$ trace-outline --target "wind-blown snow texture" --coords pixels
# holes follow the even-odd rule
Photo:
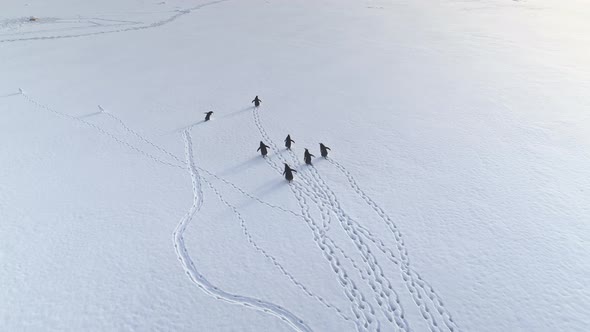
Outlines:
[[[0,272],[0,326],[3,331],[110,330],[227,331],[585,331],[590,323],[590,111],[590,4],[586,1],[283,0],[147,1],[6,0],[0,6]],[[319,156],[320,141],[331,148],[329,159],[314,158],[312,167],[302,163],[304,147]],[[298,171],[292,184],[281,176],[285,162]],[[267,159],[255,152],[261,140],[270,147]],[[295,140],[292,152],[282,148],[287,133]],[[263,104],[255,110],[250,102],[258,94]],[[214,110],[212,121],[204,122],[204,112]]]

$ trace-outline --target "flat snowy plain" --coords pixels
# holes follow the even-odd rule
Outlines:
[[[209,1],[186,0],[146,1],[2,0],[0,12],[0,331],[465,331],[588,331],[590,314],[590,1],[432,0],[233,0]],[[281,176],[284,162],[299,171],[290,185]],[[312,166],[301,165],[304,147],[316,155]],[[261,140],[271,147],[266,160],[255,151]],[[296,142],[291,153],[284,150],[282,141],[288,133]],[[331,148],[329,159],[318,158],[320,141]],[[264,101],[258,110],[249,102],[257,95]],[[203,122],[204,112],[214,110],[213,121]]]

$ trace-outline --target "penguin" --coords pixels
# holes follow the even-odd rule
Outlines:
[[[290,182],[293,180],[293,173],[291,172],[298,172],[295,170],[290,168],[288,164],[284,163],[285,167],[284,170],[283,175],[285,175],[285,179]]]
[[[320,143],[320,147],[321,155],[322,157],[327,158],[328,154],[328,150],[332,150],[330,148],[326,146],[322,143]]]
[[[264,157],[266,156],[268,152],[267,149],[270,147],[266,145],[261,141],[260,140],[260,145],[257,151],[260,151],[262,156]]]
[[[295,141],[291,139],[290,135],[288,135],[284,141],[285,143],[285,148],[286,146],[287,150],[290,150],[291,148],[291,143],[295,143]]]
[[[255,107],[259,107],[259,106],[261,102],[261,101],[257,95],[254,100],[251,102],[254,103]]]
[[[308,165],[312,165],[311,158],[312,157],[314,157],[314,155],[309,153],[308,149],[305,149],[304,158],[305,163]]]
[[[206,114],[205,120],[203,121],[209,121],[211,116],[214,112],[212,111],[207,112],[203,113]]]

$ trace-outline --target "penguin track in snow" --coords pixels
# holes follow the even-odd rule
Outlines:
[[[255,243],[245,225],[245,221],[241,216],[236,208],[223,198],[220,193],[209,181],[202,179],[216,194],[221,201],[233,211],[240,220],[244,233],[247,237],[249,242],[261,253],[273,263],[286,277],[306,294],[316,299],[323,305],[330,309],[335,310],[344,320],[352,320],[339,309],[332,304],[330,304],[323,298],[313,293],[301,283],[295,279],[293,275],[286,271],[282,265],[273,257]],[[182,160],[167,150],[155,144],[145,137],[129,127],[125,122],[115,115],[105,110],[102,106],[98,106],[101,114],[104,114],[122,126],[125,130],[145,143],[151,146],[157,150],[169,156],[187,166],[187,162]],[[301,217],[302,216],[294,212],[272,204],[263,201],[249,194],[245,191],[232,183],[208,171],[204,171],[213,177],[233,187],[248,197],[254,199],[267,206]],[[130,144],[121,140],[116,141],[123,142],[125,146],[130,147]],[[135,149],[137,151],[142,151],[142,154],[151,155],[143,150]],[[96,129],[101,128],[99,126],[93,125],[92,127]],[[65,115],[60,112],[52,112],[61,115]],[[203,171],[202,168],[192,165],[196,168]],[[70,118],[76,117],[66,116]],[[88,122],[83,120],[84,123]],[[113,135],[111,138],[115,138]]]
[[[93,29],[102,28],[116,28],[123,29],[123,27],[144,24],[143,22],[111,19],[92,17],[85,18],[81,17],[73,18],[37,17],[22,17],[18,18],[0,20],[0,38],[23,39],[23,36],[29,35],[59,32],[66,32],[84,30],[88,31]],[[21,27],[34,25],[47,28],[45,29],[34,29],[31,31],[20,31]]]
[[[401,257],[406,257],[408,262],[406,265],[398,265],[402,274],[402,278],[408,289],[414,302],[418,307],[422,316],[429,324],[430,330],[435,331],[443,329],[436,320],[433,314],[433,310],[423,301],[423,296],[429,300],[449,331],[460,331],[453,319],[432,287],[415,271],[409,268],[409,258],[401,237],[399,230],[394,234]],[[398,262],[392,252],[385,245],[381,240],[377,241],[375,236],[367,229],[357,223],[361,235],[370,241],[394,263]],[[312,188],[315,183],[326,190],[332,191],[327,185],[321,178],[315,166],[309,165],[303,167],[311,167],[312,177],[312,181],[307,181],[303,172],[301,176],[306,183]],[[366,200],[369,205],[383,218],[389,218],[386,222],[392,222],[385,212],[364,193],[360,189],[354,180],[350,183],[354,183],[353,189]],[[297,158],[292,150],[287,150],[293,163],[300,166],[304,165]],[[339,202],[333,201],[325,204],[325,206],[339,208]],[[352,176],[348,171],[347,176],[350,182]],[[344,172],[343,166],[338,164],[340,170]],[[335,199],[335,194],[331,191],[331,196]],[[333,159],[327,158],[330,162],[334,163]]]
[[[297,331],[311,331],[304,321],[300,319],[283,307],[257,299],[228,293],[210,283],[203,275],[199,273],[189,255],[184,242],[183,234],[195,214],[200,210],[203,200],[203,196],[201,187],[200,176],[192,161],[192,144],[189,132],[185,132],[185,153],[187,157],[186,163],[191,174],[191,180],[193,191],[193,203],[190,209],[180,221],[173,233],[174,246],[177,257],[190,280],[194,283],[207,294],[217,299],[255,309],[274,315],[284,321]],[[37,101],[29,96],[21,89],[20,93],[27,101],[40,108],[50,112],[58,116],[79,122],[98,131],[100,133],[109,137],[121,145],[131,149],[140,153],[159,163],[176,168],[180,168],[184,169],[186,167],[169,163],[161,160],[147,152],[143,151],[111,134],[101,127],[82,119],[55,110]]]
[[[365,279],[373,291],[376,301],[382,310],[388,321],[392,323],[399,329],[406,331],[410,329],[404,316],[403,309],[397,293],[393,288],[389,280],[385,277],[384,272],[380,265],[368,246],[359,235],[357,229],[358,223],[348,216],[341,206],[334,193],[321,178],[315,169],[311,164],[304,167],[311,170],[312,177],[308,179],[303,173],[299,176],[311,189],[304,189],[311,198],[315,197],[314,202],[319,206],[321,211],[332,212],[338,219],[342,227],[361,255],[367,269],[366,273],[370,278]],[[259,113],[258,108],[254,108],[253,112],[255,123],[264,139],[270,144],[276,155],[282,162],[288,163],[278,152],[277,146],[267,133],[262,124]],[[288,150],[293,163],[301,165],[292,150]]]
[[[270,254],[256,243],[248,229],[246,223],[246,221],[235,206],[228,202],[216,188],[208,181],[204,180],[204,181],[215,194],[221,202],[229,208],[240,222],[240,226],[249,243],[259,252],[270,261],[273,265],[279,269],[281,273],[287,277],[294,285],[300,289],[307,295],[315,299],[328,308],[335,311],[342,318],[347,321],[351,321],[351,318],[344,314],[341,309],[330,303],[322,297],[313,293],[305,286],[300,282],[280,264],[276,258]]]
[[[122,140],[107,132],[101,127],[76,117],[63,113],[55,111],[31,98],[25,94],[26,99],[38,107],[45,109],[59,116],[73,120],[80,121],[114,140],[123,146],[131,149],[149,158],[158,163],[177,168],[185,169],[187,165],[185,161],[179,158],[169,151],[159,146],[125,124],[125,122],[112,113],[99,106],[100,114],[106,115],[118,123],[128,132],[150,146],[174,159],[179,164],[174,164],[163,160]],[[245,190],[233,183],[201,167],[196,166],[198,170],[217,180],[230,186],[243,195],[273,209],[279,210],[297,217],[302,217],[302,215],[288,209],[267,202],[249,193]],[[24,92],[13,94],[16,95],[24,95]]]
[[[335,248],[328,241],[327,235],[311,216],[309,210],[309,205],[306,200],[304,193],[313,198],[312,193],[295,180],[290,185],[291,190],[295,196],[300,206],[305,220],[307,224],[312,231],[315,241],[322,251],[325,258],[329,261],[333,271],[337,274],[341,285],[344,289],[344,293],[351,302],[351,309],[357,319],[357,330],[380,330],[380,324],[371,305],[355,284],[353,280],[349,278],[347,273],[336,256]],[[278,173],[282,174],[281,166],[274,161],[275,156],[279,158],[281,162],[286,163],[286,161],[278,152],[279,150],[264,128],[260,119],[259,111],[259,107],[255,107],[252,112],[255,124],[262,137],[270,146],[275,155],[265,158],[267,163]]]
[[[343,221],[343,227],[348,224],[352,233],[351,238],[354,240],[361,233],[354,229],[355,226],[372,237],[375,238],[368,230],[343,213],[345,211],[340,208],[340,204],[335,195],[319,175],[314,166],[306,166],[309,167],[312,179],[308,183],[311,188],[315,185],[323,188],[319,195],[324,197],[324,206],[334,207],[336,213],[340,213],[340,217],[349,218]],[[409,279],[407,275],[402,275],[404,281],[407,285],[413,300],[417,305],[423,318],[429,323],[429,329],[432,331],[439,331],[440,328],[429,309],[422,300],[422,296],[417,292],[413,282],[408,282]],[[382,274],[382,269],[374,262],[369,261],[367,255],[364,255],[364,262],[371,266],[375,275],[381,274],[382,281],[387,279]],[[393,290],[389,283],[388,288],[394,292],[394,301],[401,307],[397,293]],[[398,327],[403,329],[400,325],[398,320],[405,321],[402,311],[396,323]],[[355,244],[359,250],[367,249],[370,256],[370,249],[366,246],[360,247],[356,242]],[[374,283],[370,283],[370,287],[376,292],[379,292],[375,288]],[[295,160],[296,156],[291,152],[291,157]],[[383,284],[380,279],[376,282]],[[384,311],[389,308],[383,307]],[[382,305],[379,299],[376,300]],[[360,243],[364,242],[361,238]],[[380,293],[382,301],[383,296]],[[389,281],[384,282],[388,284]]]
[[[378,248],[388,256],[392,258],[394,263],[399,266],[404,282],[411,293],[415,303],[419,306],[423,317],[432,317],[432,313],[422,301],[422,295],[416,290],[419,289],[432,304],[436,313],[440,316],[449,331],[458,331],[460,330],[449,312],[444,305],[440,297],[428,283],[422,279],[418,273],[410,268],[410,259],[400,231],[398,227],[387,213],[362,190],[350,172],[343,166],[332,158],[328,158],[328,161],[345,175],[351,187],[377,214],[386,224],[394,236],[395,241],[400,257],[399,261],[395,262],[395,257],[391,251],[387,252],[386,248],[382,241],[378,241],[370,234],[364,235],[376,244]],[[435,325],[438,330],[442,327]]]
[[[112,30],[96,31],[76,34],[66,35],[41,36],[35,37],[25,37],[5,39],[0,39],[0,43],[6,43],[26,41],[48,40],[57,39],[77,38],[90,36],[136,31],[145,30],[163,26],[172,22],[183,16],[191,13],[199,9],[209,6],[228,1],[230,0],[218,0],[206,3],[182,10],[179,10],[174,14],[165,19],[146,25],[134,26]]]
[[[459,330],[448,311],[434,290],[427,282],[423,280],[417,272],[409,268],[409,258],[399,231],[395,225],[391,226],[388,222],[393,223],[383,210],[359,188],[351,174],[341,165],[337,163],[332,159],[327,159],[333,164],[345,175],[353,188],[380,217],[384,219],[392,231],[396,240],[401,259],[397,259],[391,250],[386,247],[384,243],[373,235],[365,228],[359,225],[360,234],[373,243],[395,264],[399,266],[404,275],[403,279],[411,290],[414,286],[414,291],[410,290],[414,300],[420,306],[421,297],[420,292],[425,294],[426,299],[432,302],[436,311],[443,319],[445,325],[451,332]],[[29,102],[58,116],[79,122],[96,130],[100,133],[107,136],[123,146],[134,150],[158,163],[177,168],[185,168],[187,163],[168,151],[154,144],[138,133],[130,128],[119,118],[101,108],[101,111],[114,120],[120,123],[125,130],[156,149],[168,155],[183,165],[178,165],[165,161],[122,140],[98,126],[85,120],[55,110],[35,100],[21,90],[20,94]],[[254,196],[232,183],[202,168],[197,168],[212,177],[232,187],[242,194],[254,200],[271,208],[278,209],[304,219],[303,215],[266,202]],[[347,259],[351,260],[350,256],[346,256],[343,250],[337,247],[335,243],[328,238],[328,242],[342,255]],[[427,308],[421,308],[421,313],[426,320],[430,312]],[[324,217],[324,232],[328,230]],[[297,160],[292,151],[290,151],[292,159]],[[420,289],[419,293],[415,291],[416,287]],[[440,327],[434,326],[434,329],[440,330]],[[360,270],[356,264],[355,269]],[[404,257],[408,263],[404,263]]]
[[[125,130],[145,143],[151,146],[157,150],[167,155],[180,164],[186,166],[186,161],[179,158],[174,154],[149,140],[136,131],[127,126],[125,122],[114,114],[105,109],[101,106],[98,106],[101,114],[106,115],[121,125]],[[204,173],[213,178],[214,178],[223,183],[230,186],[243,195],[271,208],[279,210],[297,217],[303,217],[302,215],[290,210],[284,208],[280,206],[269,203],[249,193],[245,190],[233,183],[201,167],[196,166],[199,171]]]
[[[366,271],[360,268],[357,263],[340,248],[336,247],[336,248],[344,257],[350,261],[353,266],[359,273],[362,279],[366,281],[373,291],[380,307],[387,307],[386,301],[392,301],[387,297],[394,297],[395,304],[390,304],[390,307],[385,309],[384,314],[390,322],[393,322],[395,318],[388,314],[402,309],[393,309],[392,307],[396,307],[401,308],[397,294],[390,285],[389,281],[385,279],[383,275],[378,275],[380,268],[375,267],[375,264],[371,264],[366,258],[367,255],[361,255],[365,263],[369,266]],[[309,196],[314,203],[321,207],[322,219],[326,214],[329,218],[331,204],[323,201],[318,194],[303,186],[303,191]],[[406,326],[402,322],[404,321],[403,312],[400,312],[400,316],[397,321],[400,325],[396,324],[398,328],[404,330]],[[350,238],[358,238],[358,235],[347,232]],[[303,182],[309,183],[304,177]],[[353,242],[358,249],[357,243],[353,241]],[[329,221],[324,223],[324,225],[329,224]],[[297,159],[292,162],[298,163]],[[315,185],[311,184],[308,186],[312,187]],[[378,289],[382,289],[386,287],[385,291]],[[377,287],[378,283],[381,287]]]
[[[34,105],[38,108],[43,109],[60,117],[78,122],[97,131],[101,134],[108,137],[113,140],[119,144],[136,152],[158,163],[175,168],[184,170],[185,168],[183,165],[175,164],[163,160],[157,157],[150,153],[140,149],[136,147],[108,132],[101,127],[95,124],[83,119],[64,113],[57,111],[50,107],[39,102],[31,97],[27,94],[21,89],[20,95],[28,102]]]
[[[332,213],[335,214],[340,224],[351,240],[357,249],[366,267],[366,271],[370,278],[369,285],[373,291],[376,300],[388,321],[403,331],[409,330],[398,295],[385,275],[384,270],[380,265],[368,245],[359,234],[358,228],[359,224],[348,215],[342,207],[335,194],[325,183],[319,176],[315,170],[314,166],[309,165],[309,172],[311,174],[310,187],[315,189],[312,195],[316,195],[320,202],[325,208],[332,209]]]
[[[293,328],[298,331],[312,331],[305,323],[305,322],[286,309],[278,305],[258,299],[232,294],[224,291],[210,283],[203,275],[199,273],[186,248],[184,241],[184,233],[195,214],[199,211],[203,204],[203,193],[201,185],[201,179],[197,169],[194,165],[194,161],[192,143],[192,138],[189,131],[185,130],[182,135],[185,143],[185,153],[191,178],[193,193],[193,204],[187,213],[180,221],[173,233],[174,245],[177,256],[190,280],[192,281],[207,294],[219,299],[232,303],[235,303],[274,315],[287,323]]]

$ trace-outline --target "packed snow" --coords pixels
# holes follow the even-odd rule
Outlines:
[[[590,321],[590,5],[587,0],[556,1],[544,0],[217,0],[115,0],[93,1],[55,0],[4,0],[0,5],[0,254],[0,331],[586,331]],[[284,178],[285,164],[294,170],[291,183]],[[313,156],[309,166],[302,160],[306,147]],[[319,143],[329,147],[327,159],[320,155]],[[269,148],[265,158],[257,149],[261,142]],[[288,134],[294,142],[290,151],[283,146]],[[251,102],[257,94],[262,102],[258,108]]]

